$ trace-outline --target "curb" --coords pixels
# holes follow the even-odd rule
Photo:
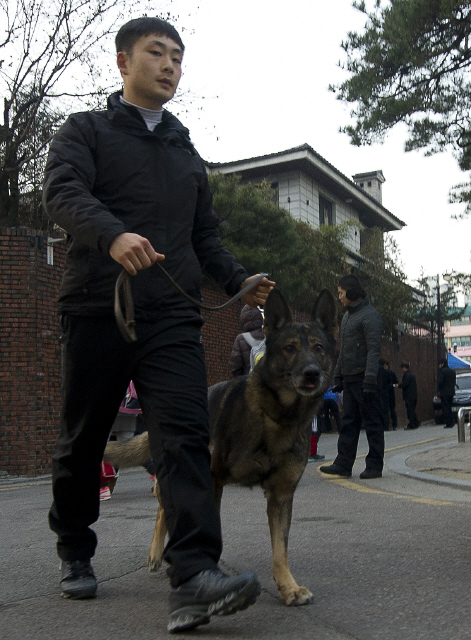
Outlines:
[[[16,486],[20,487],[36,485],[44,485],[52,483],[52,474],[35,477],[0,477],[0,488],[12,487]]]
[[[444,486],[449,486],[460,489],[471,491],[471,482],[464,480],[443,477],[415,470],[406,465],[406,460],[414,455],[435,449],[445,447],[441,444],[433,447],[412,449],[394,456],[385,461],[387,468],[395,473],[419,480]]]
[[[34,477],[16,477],[0,476],[0,490],[9,487],[25,487],[35,485],[52,485],[52,474],[47,475],[45,475]],[[136,472],[137,468],[135,467],[121,469],[119,474],[125,475],[131,473]]]

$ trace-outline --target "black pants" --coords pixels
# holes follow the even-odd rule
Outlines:
[[[446,428],[454,425],[455,420],[451,409],[452,405],[453,396],[441,396],[441,405]]]
[[[322,413],[324,421],[324,430],[327,432],[331,432],[333,431],[331,419],[331,415],[334,419],[339,432],[341,428],[340,414],[337,402],[332,398],[328,398],[323,401]]]
[[[369,451],[366,457],[366,468],[377,471],[382,471],[384,458],[384,434],[380,391],[373,395],[369,401],[365,401],[362,388],[362,381],[344,383],[342,421],[338,441],[338,455],[333,463],[351,472],[356,456],[361,427],[365,429],[369,446]]]
[[[391,414],[392,426],[393,430],[397,429],[397,414],[395,408],[395,401],[394,392],[390,393],[388,389],[385,393],[383,390],[382,398],[381,400],[382,404],[384,427],[385,430],[389,430],[389,414]]]
[[[393,430],[397,429],[397,415],[395,407],[396,402],[394,390],[393,388],[389,393],[388,402],[389,412],[391,416],[392,426]],[[386,423],[388,426],[389,424],[389,416],[388,414],[388,419]]]
[[[201,317],[190,312],[186,317],[165,318],[153,324],[141,322],[137,325],[138,343],[127,344],[119,333],[114,318],[65,316],[63,320],[63,375],[61,427],[57,452],[53,458],[53,503],[49,516],[50,527],[58,536],[57,551],[62,560],[88,559],[94,555],[97,539],[90,525],[98,519],[100,466],[109,433],[130,379],[134,382],[149,433],[152,457],[155,463],[169,534],[169,541],[164,552],[164,558],[170,565],[168,571],[173,587],[177,586],[201,570],[216,568],[222,548],[220,521],[214,501],[210,468],[207,386],[203,347],[200,340]]]
[[[408,422],[408,426],[415,429],[419,427],[420,423],[418,419],[415,411],[417,403],[416,399],[408,399],[404,401],[405,403]]]

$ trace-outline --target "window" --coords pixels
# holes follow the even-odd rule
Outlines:
[[[279,205],[279,184],[278,182],[274,182],[270,184],[273,191],[273,194],[271,199],[278,207]]]
[[[326,225],[333,226],[334,222],[333,217],[333,203],[329,201],[321,195],[319,197],[319,225],[325,224]]]
[[[467,375],[458,375],[456,378],[456,384],[459,390],[467,390],[471,389],[471,376]]]

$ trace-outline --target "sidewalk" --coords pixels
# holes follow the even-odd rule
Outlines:
[[[467,490],[471,490],[471,444],[469,430],[466,430],[466,443],[457,443],[455,439],[448,444],[417,443],[417,448],[412,445],[400,453],[385,459],[385,466],[395,473],[423,481]],[[21,486],[51,484],[52,476],[47,475],[34,478],[18,477],[0,477],[0,489],[15,486]],[[449,430],[449,435],[456,434],[456,426],[453,431]],[[425,422],[424,426],[431,426],[431,424]]]
[[[410,450],[394,456],[386,461],[387,468],[396,473],[420,480],[467,490],[471,490],[471,445],[467,435],[467,441],[463,443],[453,443],[445,445],[423,446],[414,450]]]

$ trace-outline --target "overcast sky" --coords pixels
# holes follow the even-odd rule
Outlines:
[[[451,219],[452,214],[460,212],[464,207],[447,204],[449,188],[466,178],[450,154],[425,158],[421,152],[404,153],[405,129],[394,129],[385,144],[362,148],[352,147],[346,135],[338,132],[340,126],[349,123],[349,109],[338,101],[327,86],[342,80],[346,75],[336,64],[344,56],[340,45],[349,30],[361,29],[365,21],[364,16],[351,7],[351,0],[238,0],[234,2],[219,0],[174,0],[170,6],[172,12],[179,15],[179,25],[189,28],[182,33],[186,48],[181,88],[205,97],[189,107],[189,113],[179,112],[203,159],[220,162],[252,157],[280,151],[306,143],[348,177],[356,173],[381,169],[386,179],[383,188],[383,205],[408,225],[402,231],[392,233],[399,246],[404,269],[411,283],[418,278],[422,267],[427,275],[443,274],[452,270],[471,272],[470,254],[471,220],[457,221]],[[178,107],[169,103],[168,108],[177,114]]]

